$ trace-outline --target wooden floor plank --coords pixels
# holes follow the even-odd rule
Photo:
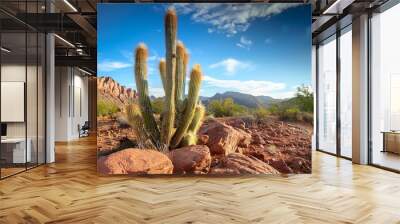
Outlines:
[[[226,178],[188,177],[176,177],[138,178],[122,176],[99,176],[96,171],[96,138],[89,137],[69,144],[57,144],[56,163],[40,167],[0,181],[0,223],[153,223],[386,223],[400,223],[400,175],[368,166],[353,165],[351,162],[318,152],[313,152],[313,175],[294,175],[286,177],[271,176]]]

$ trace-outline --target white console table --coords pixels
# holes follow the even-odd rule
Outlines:
[[[31,149],[31,143],[32,145],[31,139],[28,138],[26,142],[28,143],[25,152],[25,138],[4,138],[6,139],[1,139],[2,151],[4,146],[8,148],[6,149],[10,149],[7,147],[12,147],[12,163],[22,163],[31,162],[31,156],[32,158]]]

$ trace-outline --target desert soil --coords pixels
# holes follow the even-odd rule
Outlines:
[[[311,173],[311,147],[312,125],[304,123],[293,123],[280,121],[274,117],[270,117],[261,121],[255,121],[255,119],[230,117],[231,118],[220,118],[205,121],[199,133],[206,129],[212,122],[219,122],[229,126],[246,136],[251,136],[247,144],[238,145],[235,151],[223,154],[217,154],[212,150],[214,142],[202,143],[198,144],[207,144],[211,152],[211,162],[207,171],[201,173],[222,174],[233,172],[228,167],[233,164],[234,168],[239,168],[237,172],[232,174],[243,173],[253,173],[254,170],[262,170],[254,173],[272,173],[269,168],[261,168],[265,164],[273,168],[280,173]],[[107,117],[98,118],[98,152],[101,156],[110,154],[116,151],[127,148],[133,148],[136,137],[132,129],[128,126],[120,124],[116,119]],[[247,172],[248,167],[251,172]],[[229,157],[229,153],[233,153]]]

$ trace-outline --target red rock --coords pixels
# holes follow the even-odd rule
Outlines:
[[[252,144],[255,144],[264,145],[265,143],[264,139],[263,139],[259,133],[254,133],[252,137]]]
[[[235,129],[232,127],[222,123],[216,120],[214,120],[203,126],[200,131],[200,134],[209,136],[208,140],[207,145],[210,149],[211,154],[220,154],[227,155],[231,153],[235,152],[238,146],[246,147],[250,144],[251,136],[243,131]]]
[[[282,173],[288,174],[289,173],[293,173],[293,170],[288,166],[284,160],[277,158],[270,158],[272,159],[267,159],[266,161],[269,165],[273,167],[277,170]]]
[[[226,174],[279,174],[279,172],[271,166],[258,159],[254,157],[250,157],[237,153],[231,153],[224,158],[219,165],[213,168],[210,173],[213,174],[222,174],[225,170]]]
[[[204,174],[209,172],[211,161],[210,151],[208,147],[204,145],[193,145],[173,150],[169,153],[169,157],[174,165],[174,173],[183,173],[183,174],[187,173]]]
[[[198,138],[197,144],[202,145],[207,145],[209,138],[209,136],[207,135],[199,135]]]
[[[297,173],[311,173],[311,161],[300,157],[290,157],[285,161],[288,166]]]
[[[238,129],[244,130],[246,129],[245,122],[240,118],[231,118],[224,122],[228,125]]]
[[[98,162],[98,172],[102,174],[165,174],[172,174],[173,170],[173,165],[171,161],[168,157],[162,153],[154,150],[140,149],[129,148],[129,149],[122,150],[111,154],[107,156],[103,156],[99,157]]]
[[[136,91],[121,85],[110,77],[99,77],[97,80],[97,85],[100,100],[101,99],[102,99],[113,102],[114,103],[122,110],[128,102],[134,100],[136,97]]]

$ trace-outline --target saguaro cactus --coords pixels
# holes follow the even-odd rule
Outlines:
[[[194,145],[197,143],[197,133],[201,127],[202,121],[205,115],[205,108],[202,104],[198,104],[195,109],[194,115],[191,123],[188,129],[188,131],[181,143],[183,146]]]
[[[199,95],[202,78],[202,74],[200,65],[195,65],[191,71],[188,94],[185,100],[185,85],[186,73],[189,56],[183,43],[176,44],[177,18],[175,11],[171,9],[167,11],[165,18],[165,34],[166,56],[165,60],[160,60],[159,66],[160,76],[162,81],[165,94],[163,110],[160,119],[160,129],[158,126],[152,110],[148,91],[147,76],[147,49],[143,43],[137,47],[135,55],[135,79],[139,95],[139,103],[141,114],[145,129],[148,135],[158,150],[173,149],[182,145],[195,144],[197,132],[201,124],[205,111],[204,106],[199,104]]]
[[[148,55],[147,48],[145,44],[141,44],[136,48],[135,57],[135,77],[136,85],[139,96],[139,103],[144,124],[146,130],[151,138],[154,145],[159,145],[160,133],[156,122],[154,117],[150,99],[148,91],[147,70],[147,59]]]
[[[175,11],[171,9],[169,9],[166,14],[165,19],[165,33],[166,55],[166,82],[165,97],[163,113],[162,117],[163,117],[161,129],[161,143],[167,146],[169,145],[173,131],[175,119],[175,76],[176,54],[176,43],[177,21],[177,17]]]
[[[165,59],[161,59],[159,63],[159,69],[160,75],[162,82],[164,90],[165,91],[167,87],[166,86],[166,64]]]
[[[189,92],[185,109],[182,119],[179,123],[179,126],[176,131],[171,142],[171,146],[173,147],[177,147],[186,133],[192,121],[194,115],[196,104],[197,106],[198,101],[201,84],[202,78],[202,74],[200,65],[196,64],[192,70],[191,73],[189,87]]]
[[[184,67],[185,50],[184,46],[182,42],[179,42],[176,47],[176,65],[175,86],[176,84],[175,92],[175,96],[176,108],[178,112],[182,112],[181,108],[183,100],[184,94],[184,80],[185,76]]]

